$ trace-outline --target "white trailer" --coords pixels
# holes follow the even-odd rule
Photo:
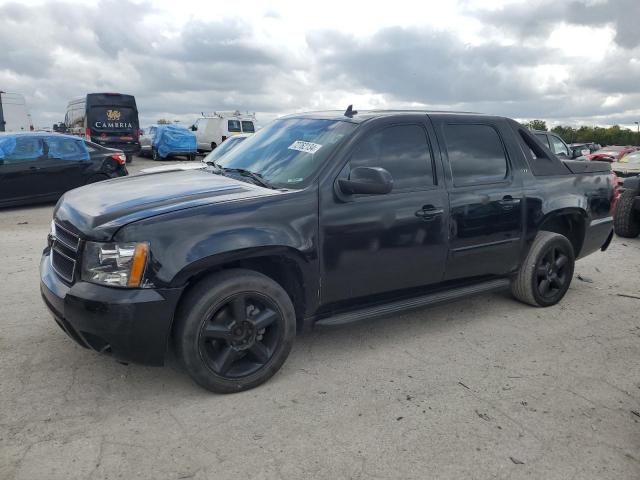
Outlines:
[[[24,96],[20,94],[12,93],[8,93],[0,91],[0,132],[12,132],[29,131],[33,130],[33,126],[31,122],[31,118],[28,112]]]

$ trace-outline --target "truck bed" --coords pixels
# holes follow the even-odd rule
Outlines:
[[[571,172],[575,174],[586,173],[590,173],[607,172],[611,171],[610,163],[606,162],[598,161],[591,161],[569,160],[563,160],[563,162]]]

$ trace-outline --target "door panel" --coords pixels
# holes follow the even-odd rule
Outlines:
[[[16,136],[14,149],[7,153],[4,159],[0,160],[0,201],[15,200],[19,201],[46,196],[49,192],[46,183],[46,178],[43,173],[42,166],[45,161],[43,140],[34,136]]]
[[[448,201],[444,185],[438,183],[435,163],[424,124],[399,125],[383,125],[378,132],[386,131],[389,135],[373,136],[377,131],[363,130],[358,137],[362,139],[346,156],[348,161],[338,177],[345,179],[353,166],[375,166],[387,169],[394,178],[394,190],[387,195],[363,195],[343,196],[337,189],[335,179],[321,190],[320,212],[322,287],[322,303],[329,303],[436,283],[442,280],[447,251]],[[402,131],[393,129],[399,126],[412,127]],[[426,169],[419,167],[424,160]],[[419,146],[421,134],[423,148]]]
[[[445,280],[494,274],[500,275],[513,271],[519,263],[523,225],[523,190],[499,131],[504,126],[489,121],[485,124],[466,122],[461,118],[447,124],[441,124],[438,130],[445,148],[450,167],[449,198],[451,213],[449,240],[449,256],[446,266]]]

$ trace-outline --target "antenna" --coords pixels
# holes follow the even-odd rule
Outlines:
[[[344,114],[344,116],[351,118],[359,112],[355,110],[353,110],[353,105],[349,105]]]

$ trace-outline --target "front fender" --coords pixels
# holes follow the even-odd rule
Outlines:
[[[281,254],[299,263],[303,272],[317,267],[318,250],[317,243],[317,201],[315,195],[302,193],[293,195],[283,194],[250,201],[230,202],[180,210],[134,222],[121,229],[116,236],[116,241],[149,241],[151,256],[145,276],[150,282],[159,287],[183,286],[189,278],[207,268],[212,268],[222,263],[258,255]]]

